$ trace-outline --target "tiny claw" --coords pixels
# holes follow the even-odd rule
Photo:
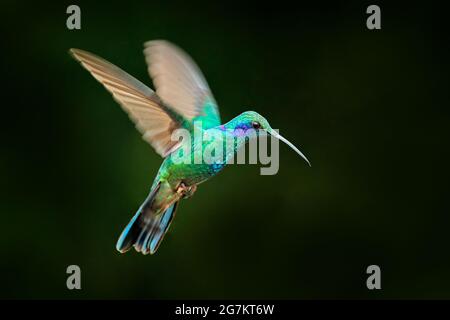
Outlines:
[[[182,199],[186,199],[192,196],[195,192],[197,188],[197,185],[187,186],[183,183],[185,182],[181,182],[178,187],[176,192],[180,195]]]

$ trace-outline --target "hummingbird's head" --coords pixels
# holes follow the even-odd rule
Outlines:
[[[262,116],[256,112],[252,111],[246,111],[239,115],[236,119],[237,120],[234,126],[234,129],[241,129],[245,131],[249,129],[255,129],[259,134],[263,132],[267,132],[272,130],[267,120]]]
[[[303,153],[290,142],[271,127],[268,121],[262,116],[256,112],[252,111],[246,111],[231,121],[233,124],[233,129],[240,129],[245,131],[249,129],[252,129],[256,131],[257,135],[266,134],[270,135],[280,140],[285,143],[289,146],[297,153],[311,166],[310,162]]]

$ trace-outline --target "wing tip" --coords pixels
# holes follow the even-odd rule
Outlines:
[[[90,57],[98,58],[97,56],[87,51],[81,49],[75,48],[70,48],[68,51],[69,55],[73,57],[76,60],[81,62],[84,60],[85,60]]]
[[[154,46],[160,44],[167,45],[171,45],[171,42],[167,41],[169,40],[161,39],[156,39],[154,40],[149,40],[145,42],[144,43],[144,47],[147,48],[147,47]]]
[[[83,52],[83,50],[76,48],[70,48],[68,51],[69,55],[71,55],[73,57],[77,58],[77,56]]]

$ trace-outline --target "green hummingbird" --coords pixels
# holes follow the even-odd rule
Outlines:
[[[218,147],[223,146],[224,140],[219,138],[198,143],[193,140],[173,139],[171,134],[179,128],[192,132],[196,129],[206,133],[210,130],[218,130],[232,136],[239,135],[250,129],[257,130],[258,134],[266,134],[277,138],[287,144],[309,163],[306,157],[292,144],[271,127],[265,118],[253,111],[244,112],[225,124],[221,124],[218,106],[204,77],[195,62],[182,50],[168,41],[158,40],[144,43],[144,53],[150,75],[156,88],[156,92],[115,65],[89,52],[78,49],[69,49],[72,56],[104,86],[129,116],[145,139],[164,159],[153,183],[148,196],[123,231],[115,247],[119,252],[124,253],[134,246],[135,250],[144,254],[154,254],[158,248],[173,219],[180,200],[192,197],[198,185],[214,176],[224,168],[228,161],[247,140],[242,138],[224,153],[223,160],[212,163],[185,161],[174,161],[172,155],[187,144],[191,147],[182,157],[191,159],[201,152],[208,143]]]

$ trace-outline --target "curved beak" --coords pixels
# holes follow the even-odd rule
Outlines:
[[[269,130],[268,133],[273,136],[280,140],[286,144],[290,147],[306,161],[311,168],[311,165],[309,161],[303,153],[289,141],[277,132],[273,130]]]

